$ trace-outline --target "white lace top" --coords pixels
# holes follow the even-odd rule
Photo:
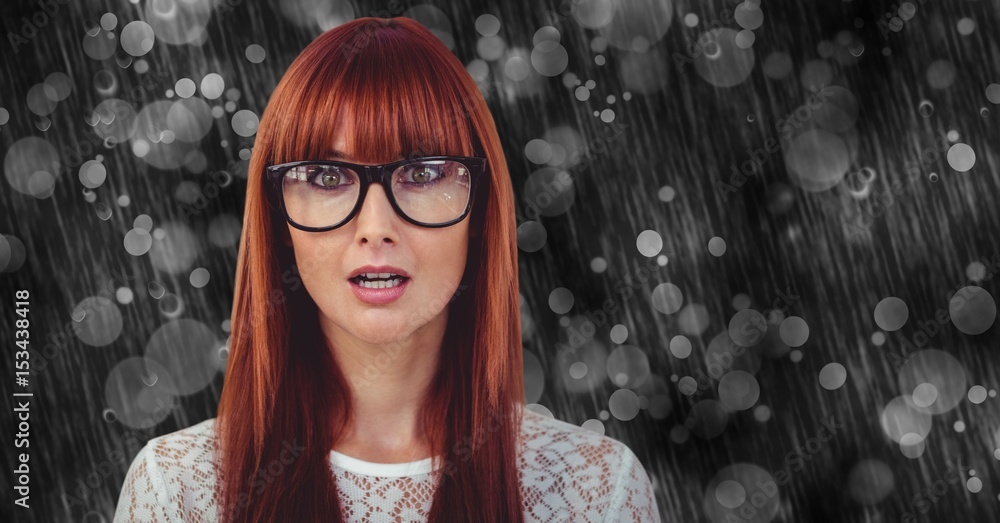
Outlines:
[[[526,521],[544,523],[567,522],[660,522],[660,517],[649,478],[634,453],[623,442],[525,409],[523,419],[519,457],[519,476]],[[214,422],[213,418],[187,428],[151,439],[136,456],[127,473],[113,522],[167,523],[216,521],[214,457]],[[425,522],[440,470],[432,470],[432,458],[406,463],[371,463],[330,451],[331,472],[335,475],[341,504],[348,521],[381,522]]]

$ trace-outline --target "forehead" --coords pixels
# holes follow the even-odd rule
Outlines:
[[[329,146],[324,150],[323,155],[324,159],[336,160],[353,161],[356,159],[348,140],[349,134],[348,126],[352,120],[347,106],[340,111],[340,113],[335,120],[333,132],[332,132]]]

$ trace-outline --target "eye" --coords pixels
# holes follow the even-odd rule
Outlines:
[[[347,185],[349,182],[348,177],[343,173],[339,167],[333,166],[315,166],[310,178],[313,184],[325,188],[334,188],[341,185]]]
[[[418,184],[425,184],[433,182],[443,177],[443,166],[434,166],[426,164],[422,164],[406,170],[411,182]]]

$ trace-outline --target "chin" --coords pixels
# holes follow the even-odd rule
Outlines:
[[[371,344],[384,345],[391,344],[398,341],[404,337],[397,328],[392,328],[388,329],[384,326],[374,328],[370,325],[353,325],[354,328],[348,330],[357,338]]]

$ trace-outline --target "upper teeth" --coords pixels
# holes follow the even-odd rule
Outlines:
[[[392,277],[397,275],[390,273],[362,273],[358,276],[368,279],[372,279],[381,278],[383,279]]]

